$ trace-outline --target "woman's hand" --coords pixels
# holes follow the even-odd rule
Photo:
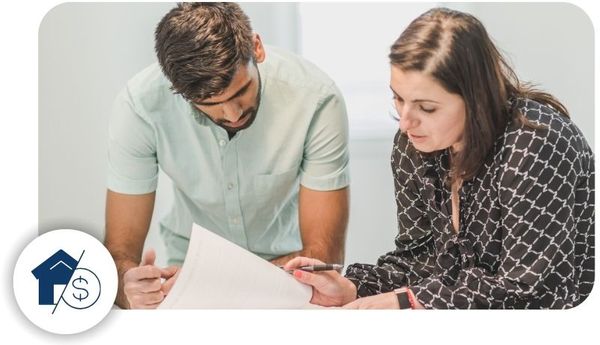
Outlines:
[[[399,309],[399,304],[398,299],[395,292],[389,292],[376,295],[360,298],[350,303],[343,306],[344,309]]]
[[[341,306],[355,300],[356,298],[356,287],[352,282],[335,271],[308,272],[298,269],[299,267],[311,265],[323,264],[324,263],[316,259],[301,257],[296,257],[285,264],[283,267],[286,271],[293,271],[293,275],[298,281],[313,287],[313,294],[310,303],[325,306]]]

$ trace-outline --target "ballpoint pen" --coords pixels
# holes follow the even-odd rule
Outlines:
[[[316,264],[318,265],[314,265],[302,266],[298,269],[309,272],[323,271],[327,271],[334,270],[340,272],[343,267],[343,265],[339,264]]]
[[[297,269],[309,272],[326,271],[334,270],[340,272],[343,267],[343,265],[339,264],[319,264],[315,265],[311,265],[303,266],[296,268]],[[291,273],[294,269],[290,270],[286,270]],[[283,266],[279,266],[279,267],[283,269]]]

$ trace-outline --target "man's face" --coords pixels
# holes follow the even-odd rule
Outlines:
[[[238,68],[229,86],[219,95],[193,102],[194,106],[208,117],[215,123],[231,133],[247,128],[253,123],[257,113],[260,100],[260,77],[256,62],[252,62]]]

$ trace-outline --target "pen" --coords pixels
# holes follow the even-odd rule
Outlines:
[[[309,272],[324,271],[335,270],[340,272],[343,267],[343,265],[339,264],[318,264],[316,265],[302,266],[298,268],[300,269]]]

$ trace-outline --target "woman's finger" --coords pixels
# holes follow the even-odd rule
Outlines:
[[[317,259],[299,256],[294,258],[286,263],[283,267],[284,270],[288,271],[296,269],[303,266],[315,265],[319,264],[323,264],[323,262]]]

